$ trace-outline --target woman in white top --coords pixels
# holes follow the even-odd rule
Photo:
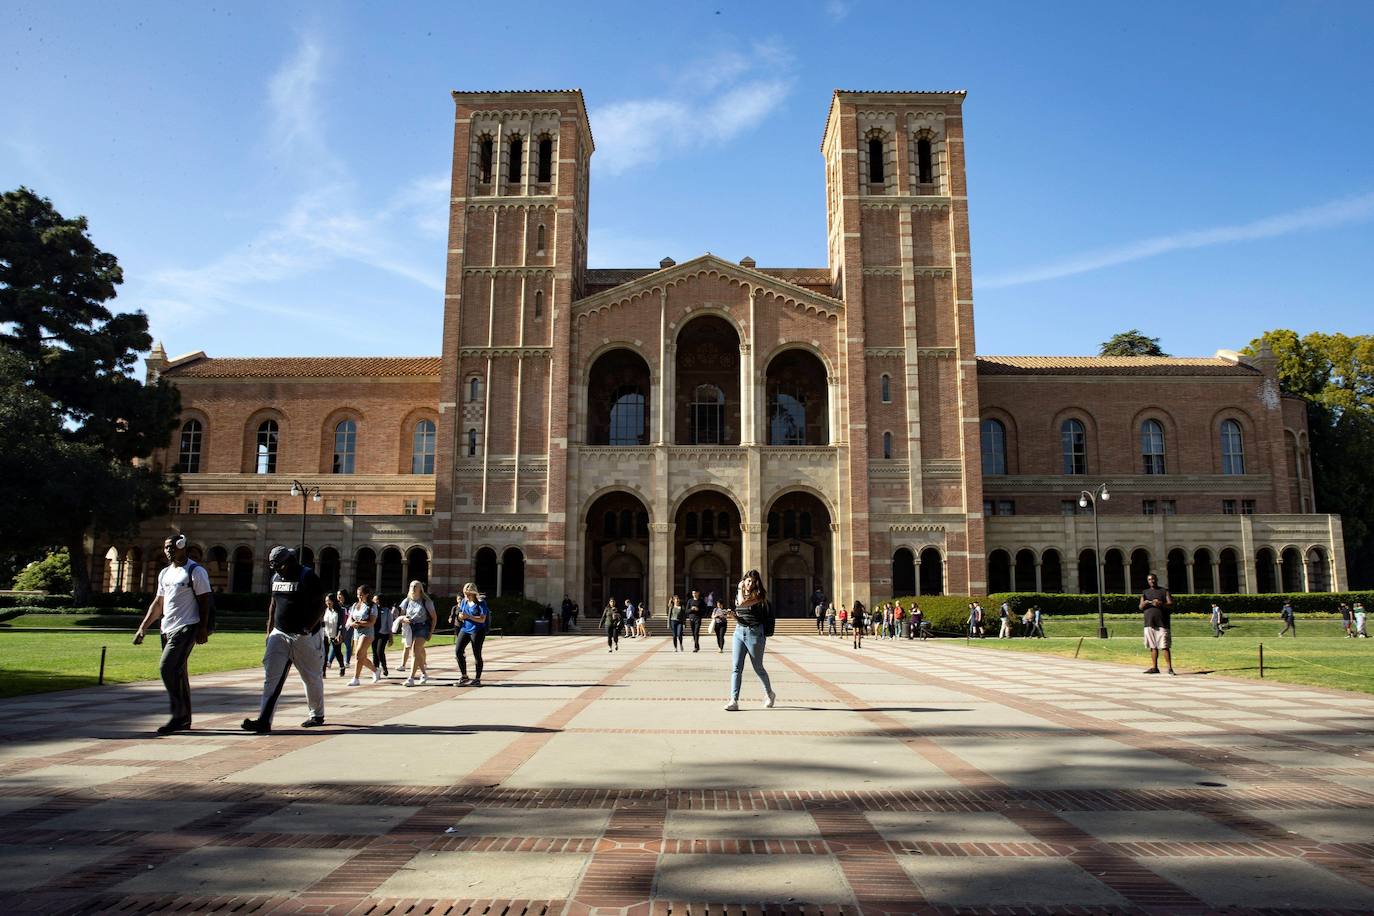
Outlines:
[[[411,635],[412,666],[410,676],[403,682],[403,686],[410,687],[415,685],[417,677],[420,683],[424,683],[428,680],[425,645],[432,634],[437,623],[437,615],[432,600],[426,595],[423,584],[416,579],[410,583],[408,595],[397,607],[397,612],[405,617],[410,623]]]
[[[327,675],[331,661],[337,660],[339,667],[339,676],[344,676],[346,669],[346,665],[342,646],[340,642],[340,634],[344,619],[341,615],[336,600],[332,594],[326,594],[325,599],[326,608],[323,620],[324,653],[323,674]]]
[[[359,686],[364,667],[372,671],[372,683],[380,682],[380,675],[370,656],[370,648],[373,640],[377,615],[376,609],[371,601],[372,589],[366,585],[361,585],[356,590],[357,600],[349,609],[348,616],[353,632],[354,675],[347,686]]]

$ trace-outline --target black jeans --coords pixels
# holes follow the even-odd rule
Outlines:
[[[190,726],[192,714],[188,669],[189,656],[196,643],[197,623],[179,628],[168,635],[161,636],[162,650],[160,661],[160,675],[169,698],[170,721]]]
[[[724,647],[727,635],[727,623],[726,619],[722,618],[716,621],[715,635],[718,647],[722,652]]]
[[[480,681],[483,670],[482,646],[486,636],[486,630],[482,629],[474,633],[460,632],[455,645],[455,652],[461,676],[467,678],[466,649],[470,643],[475,661],[475,678]]]
[[[371,646],[372,661],[377,670],[389,671],[386,656],[386,647],[392,641],[393,635],[389,634],[379,634],[375,636]]]
[[[620,623],[606,626],[606,632],[608,648],[614,647],[618,648],[618,644],[620,635]]]
[[[687,619],[689,631],[693,641],[694,651],[699,651],[700,645],[700,635],[702,618],[698,616],[691,616],[689,615]]]

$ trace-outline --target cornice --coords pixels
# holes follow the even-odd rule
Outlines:
[[[1267,474],[1227,475],[1197,475],[1166,474],[1162,475],[1118,475],[1105,477],[1097,475],[983,475],[982,488],[985,493],[1009,494],[1022,493],[1063,493],[1068,499],[1090,484],[1106,483],[1110,490],[1132,495],[1168,495],[1176,493],[1200,493],[1215,494],[1219,497],[1235,494],[1264,494],[1272,491],[1272,478]]]
[[[522,357],[533,356],[551,358],[553,351],[551,347],[510,347],[494,346],[492,347],[466,347],[460,348],[459,353],[460,358],[473,357],[492,357],[490,358],[515,356]]]
[[[504,196],[491,196],[453,197],[451,202],[463,204],[468,211],[527,207],[532,205],[543,206],[557,206],[558,195],[549,195],[524,195],[512,197]]]
[[[552,275],[557,268],[552,265],[528,266],[510,265],[504,266],[463,266],[463,273],[471,275],[480,275],[484,274],[491,275],[503,274],[512,275]]]

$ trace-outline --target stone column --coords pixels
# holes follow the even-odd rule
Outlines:
[[[915,574],[915,595],[919,597],[921,594],[921,563],[919,549],[915,554],[914,564]]]
[[[664,443],[669,445],[674,444],[676,432],[676,368],[675,364],[676,348],[675,344],[670,344],[664,348],[665,356],[665,361],[662,373],[662,404],[661,409],[664,425]]]
[[[1035,590],[1038,594],[1043,591],[1042,582],[1042,564],[1038,559],[1034,565],[1034,574]]]
[[[757,288],[751,286],[749,293],[748,324],[745,341],[741,341],[740,352],[740,402],[741,445],[748,446],[756,444],[759,440],[757,433],[758,419],[755,415],[756,397],[756,374],[754,370],[755,329],[755,309]],[[766,435],[762,441],[767,442]]]
[[[1186,578],[1187,593],[1192,595],[1195,591],[1194,582],[1194,562],[1190,557],[1185,564]]]
[[[1273,573],[1276,592],[1284,592],[1284,587],[1282,572],[1282,567],[1280,555],[1276,552],[1272,553],[1275,558],[1273,565]]]
[[[499,598],[502,594],[502,586],[503,578],[502,574],[503,562],[499,554],[496,563],[496,594]]]
[[[673,532],[675,528],[674,523],[661,523],[657,522],[650,525],[651,540],[649,548],[649,592],[653,603],[651,607],[656,611],[660,609],[666,614],[672,588],[672,575],[671,564]]]
[[[1309,572],[1309,565],[1307,557],[1305,555],[1300,558],[1302,574],[1302,589],[1305,594],[1311,591]]]
[[[1213,559],[1212,564],[1212,586],[1214,593],[1221,593],[1222,589],[1222,585],[1220,579],[1220,564],[1219,559]]]
[[[1133,591],[1132,586],[1132,562],[1129,554],[1125,554],[1123,566],[1124,586],[1123,591],[1129,593]]]

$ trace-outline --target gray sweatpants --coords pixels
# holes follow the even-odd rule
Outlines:
[[[322,644],[319,634],[291,635],[274,628],[267,638],[263,662],[264,670],[264,681],[259,720],[270,725],[276,705],[290,669],[294,665],[305,688],[310,717],[324,718],[323,663]]]

